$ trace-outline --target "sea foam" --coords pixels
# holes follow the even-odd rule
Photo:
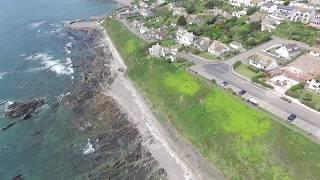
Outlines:
[[[37,21],[39,22],[34,22],[28,25],[28,28],[31,29],[39,28],[41,25],[46,23],[48,21]]]
[[[41,65],[45,68],[43,69],[49,70],[58,74],[61,74],[70,75],[74,73],[74,71],[72,67],[72,63],[70,58],[63,61],[59,59],[54,59],[53,57],[46,53],[37,53],[33,55],[27,57],[26,60],[39,60]]]
[[[84,155],[89,154],[95,152],[95,149],[93,147],[93,143],[92,145],[89,138],[88,141],[86,145],[83,149],[83,151],[82,151]]]

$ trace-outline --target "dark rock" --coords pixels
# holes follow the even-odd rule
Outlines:
[[[12,180],[22,180],[23,179],[21,174],[18,175],[13,177]]]
[[[24,120],[28,119],[31,117],[31,113],[35,112],[35,111],[43,105],[44,105],[44,98],[39,98],[41,99],[35,99],[30,102],[25,103],[15,102],[13,104],[9,105],[6,113],[6,117],[14,118],[23,117]]]

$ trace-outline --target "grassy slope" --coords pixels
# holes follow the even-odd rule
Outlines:
[[[146,97],[150,100],[155,110],[158,111],[163,118],[168,120],[189,140],[200,150],[202,154],[220,168],[225,175],[237,179],[320,179],[320,146],[310,141],[301,135],[272,120],[269,115],[263,112],[258,112],[252,109],[238,99],[215,87],[210,86],[197,78],[189,74],[177,64],[172,64],[153,59],[147,59],[143,56],[138,55],[143,51],[132,51],[139,49],[140,45],[144,46],[146,44],[126,30],[119,22],[111,19],[107,19],[105,27],[110,34],[128,66],[128,75],[142,91]]]
[[[291,39],[304,42],[308,44],[313,45],[315,44],[318,39],[319,41],[320,35],[320,31],[317,29],[306,25],[300,22],[295,22],[285,21],[278,26],[274,32],[275,34],[276,35],[283,38]]]

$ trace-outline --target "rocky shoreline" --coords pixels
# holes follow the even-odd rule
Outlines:
[[[105,87],[109,87],[117,73],[113,73],[110,66],[113,56],[103,41],[103,33],[95,21],[80,21],[65,25],[77,41],[81,41],[81,47],[88,49],[93,55],[80,58],[72,63],[78,75],[76,79],[77,82],[70,93],[62,99],[62,103],[76,113],[76,117],[73,121],[76,128],[83,133],[92,134],[90,139],[95,139],[92,150],[90,154],[91,162],[90,167],[86,167],[82,175],[90,179],[166,179],[166,173],[164,169],[160,168],[157,161],[152,157],[150,152],[143,146],[143,138],[133,123],[129,121],[127,114],[121,110],[117,102],[112,97],[104,95]]]

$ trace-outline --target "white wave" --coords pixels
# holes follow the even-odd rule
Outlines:
[[[2,78],[7,74],[9,73],[6,72],[0,72],[0,79],[4,79]]]
[[[68,44],[67,42],[64,48],[67,54],[70,54],[71,52],[72,47],[73,49],[73,43],[72,42],[68,42]]]
[[[88,141],[86,145],[83,149],[83,151],[82,151],[84,155],[89,154],[95,152],[95,149],[94,149],[92,144],[91,143],[89,138]]]
[[[37,53],[33,55],[27,57],[26,60],[39,60],[41,65],[44,66],[44,69],[49,70],[58,74],[61,74],[70,75],[74,73],[74,71],[72,67],[72,61],[70,64],[71,58],[70,60],[66,60],[66,63],[65,63],[59,59],[55,59],[51,56],[49,54],[43,53]]]
[[[39,28],[41,25],[46,23],[48,21],[37,21],[39,22],[34,22],[28,25],[28,28],[31,29]]]

